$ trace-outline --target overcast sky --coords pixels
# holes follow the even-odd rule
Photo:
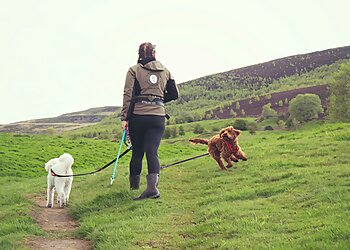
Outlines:
[[[253,0],[249,1],[221,0],[210,1],[198,0],[146,0],[140,1],[92,0],[0,0],[0,124],[8,123],[37,118],[45,118],[96,107],[121,105],[125,76],[129,67],[136,63],[139,43],[149,41],[157,45],[157,57],[171,72],[179,83],[207,75],[297,54],[350,45],[350,1],[294,0],[289,1],[277,0]]]

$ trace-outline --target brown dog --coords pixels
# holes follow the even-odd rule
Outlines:
[[[231,126],[226,128],[221,129],[219,135],[213,136],[210,140],[198,138],[190,139],[189,142],[196,144],[204,144],[208,145],[208,151],[214,160],[216,160],[222,170],[225,170],[233,165],[232,161],[236,162],[240,159],[246,161],[247,157],[238,144],[238,136],[241,132],[240,130],[236,130]],[[222,158],[228,163],[225,167],[221,159]]]

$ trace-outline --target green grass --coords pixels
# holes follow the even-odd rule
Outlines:
[[[118,174],[114,186],[108,186],[112,169],[108,169],[94,176],[75,178],[72,191],[69,213],[79,220],[80,226],[76,233],[77,236],[91,240],[96,249],[130,249],[147,248],[172,249],[348,249],[350,245],[350,228],[348,224],[350,217],[350,161],[349,157],[350,139],[350,124],[309,124],[295,131],[258,131],[255,136],[243,131],[240,137],[240,145],[249,157],[248,162],[239,162],[229,171],[220,171],[215,162],[209,156],[162,170],[159,185],[162,197],[157,200],[133,201],[131,198],[139,193],[128,191],[128,164],[129,154],[118,166]],[[0,190],[1,219],[6,217],[7,223],[0,226],[0,248],[18,248],[20,240],[31,235],[39,235],[43,233],[28,216],[30,203],[24,198],[33,193],[45,194],[45,173],[41,159],[32,161],[40,168],[34,172],[35,181],[30,181],[26,178],[13,177],[13,172],[4,174],[0,179],[1,187],[6,186]],[[79,149],[76,145],[80,140],[36,136],[30,137],[15,137],[11,135],[0,135],[1,146],[5,140],[12,140],[13,146],[23,151],[21,155],[35,156],[33,147],[40,148],[41,144],[54,143],[56,150],[47,151],[47,157],[51,159],[51,154],[58,153],[67,147],[71,147],[77,162],[81,164],[88,157],[98,165],[114,157],[117,145],[106,141],[84,140],[92,149],[86,146]],[[163,165],[203,153],[207,148],[203,145],[189,145],[186,140],[193,135],[187,131],[185,136],[179,138],[164,140],[159,151],[160,160]],[[21,161],[18,154],[10,153],[11,144],[7,144],[7,148],[1,147],[0,163]],[[143,169],[142,188],[145,187],[146,164]],[[213,132],[209,129],[206,134],[198,136],[209,138]],[[25,177],[23,168],[18,168],[20,175]],[[37,156],[47,159],[40,150]],[[207,127],[224,125],[219,122]],[[89,168],[84,167],[74,171],[78,172]],[[30,166],[30,156],[27,160]],[[29,167],[27,173],[33,170]]]
[[[117,153],[116,149],[119,142],[114,142],[98,140],[84,139],[72,139],[61,137],[51,137],[47,135],[29,135],[7,134],[0,134],[0,176],[6,176],[29,177],[37,176],[43,174],[45,162],[66,152],[72,154],[75,159],[75,169],[80,170],[95,168],[113,159]]]
[[[0,184],[1,187],[0,192],[0,233],[0,249],[22,249],[23,247],[20,240],[29,235],[43,235],[43,231],[35,224],[34,220],[29,215],[32,203],[26,198],[28,192],[35,192],[38,182],[32,182],[28,180],[21,179],[14,177],[0,177]],[[45,180],[41,179],[40,182]]]

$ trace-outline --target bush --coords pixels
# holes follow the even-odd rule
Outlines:
[[[166,128],[163,135],[163,138],[167,139],[171,137],[171,133],[169,128]]]
[[[268,125],[270,126],[267,126],[263,129],[266,131],[270,130],[274,130],[272,126]]]
[[[277,116],[277,112],[273,109],[271,107],[271,103],[269,103],[263,106],[262,115],[264,118],[268,118]]]
[[[196,124],[194,127],[194,128],[193,132],[197,134],[200,134],[204,132],[204,126],[203,128],[200,124]]]
[[[257,129],[258,129],[258,127],[256,123],[249,123],[248,126],[248,130],[250,134],[255,134]]]
[[[185,132],[183,126],[180,126],[179,129],[179,134],[180,136],[185,135]]]
[[[279,128],[284,129],[286,126],[286,122],[283,120],[279,120],[278,123],[277,122]]]
[[[178,137],[177,136],[177,127],[175,126],[174,125],[170,131],[171,136],[174,138]]]
[[[247,130],[247,125],[246,121],[241,119],[238,119],[234,121],[233,126],[236,129],[243,130]]]

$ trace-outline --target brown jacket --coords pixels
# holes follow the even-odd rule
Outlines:
[[[178,90],[174,80],[169,71],[158,61],[151,61],[143,65],[139,63],[128,70],[125,83],[123,101],[123,106],[121,112],[121,121],[128,121],[130,113],[141,115],[152,115],[165,116],[165,110],[164,105],[151,104],[152,101],[161,99],[166,102],[177,99],[178,95]],[[135,102],[138,97],[148,98],[149,102]]]

